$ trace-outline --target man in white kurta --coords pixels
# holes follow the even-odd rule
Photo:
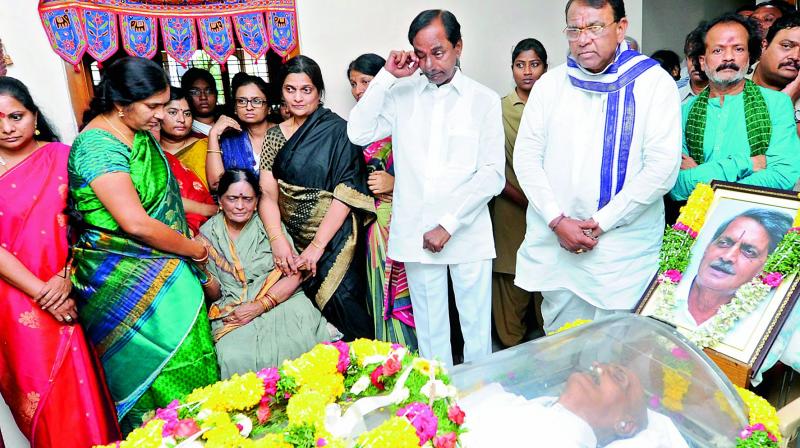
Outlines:
[[[376,75],[350,115],[347,134],[353,143],[365,145],[391,135],[396,176],[388,248],[388,257],[405,263],[421,356],[435,357],[448,364],[452,364],[448,310],[448,270],[451,276],[464,340],[464,361],[475,360],[491,353],[491,261],[495,256],[491,222],[487,204],[504,187],[504,146],[500,99],[497,94],[464,75],[456,64],[461,50],[460,27],[448,11],[424,11],[413,21],[409,35],[415,52],[392,51],[385,67]],[[423,73],[415,74],[418,66]]]
[[[544,299],[542,307],[545,330],[550,333],[574,319],[598,319],[609,313],[631,310],[656,272],[664,225],[663,195],[674,185],[680,163],[681,141],[680,106],[675,82],[650,59],[628,49],[623,40],[627,24],[623,5],[621,11],[608,4],[596,9],[578,0],[570,5],[567,15],[567,33],[571,54],[567,63],[550,70],[535,84],[523,115],[515,148],[514,170],[529,201],[526,237],[518,253],[515,284],[527,291],[542,291]]]

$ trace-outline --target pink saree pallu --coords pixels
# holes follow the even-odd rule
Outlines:
[[[119,439],[119,433],[111,399],[107,389],[100,364],[81,327],[59,323],[49,312],[44,311],[26,294],[0,278],[0,393],[8,404],[18,426],[34,447],[86,447]],[[39,279],[46,281],[65,265],[68,256],[67,221],[64,211],[68,192],[67,173],[68,146],[58,143],[51,143],[42,147],[18,165],[0,176],[0,247],[11,253]]]

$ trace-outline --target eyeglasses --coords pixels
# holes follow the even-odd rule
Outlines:
[[[251,104],[253,108],[262,108],[267,104],[267,100],[264,98],[257,98],[259,97],[249,99],[242,97],[238,97],[235,99],[237,107],[243,107],[241,108],[247,107],[248,104]]]
[[[608,24],[600,25],[592,25],[584,27],[573,27],[569,26],[565,27],[563,31],[569,41],[577,41],[582,33],[586,32],[588,38],[592,39],[600,37],[605,30],[610,26],[617,22],[615,21]]]
[[[194,97],[198,97],[202,95],[209,96],[213,94],[214,96],[217,93],[215,89],[209,88],[200,89],[198,88],[193,88],[189,89],[189,94]]]

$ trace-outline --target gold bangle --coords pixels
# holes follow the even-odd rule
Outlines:
[[[278,301],[272,293],[268,292],[267,292],[265,296],[265,298],[269,301],[271,305],[270,309],[274,309],[278,304]]]
[[[276,235],[269,237],[269,242],[271,243],[278,239],[281,235],[277,234],[279,235]]]
[[[318,242],[317,244],[316,239],[312,239],[310,243],[313,246],[318,249],[323,250],[324,250],[324,246],[323,248]]]
[[[261,297],[256,300],[262,305],[263,309],[264,307],[264,312],[266,312],[269,310],[268,305],[264,300],[264,297]]]
[[[220,150],[207,150],[207,153],[216,153],[221,154],[224,153]]]
[[[207,247],[203,246],[205,250],[205,255],[199,259],[192,258],[192,262],[193,261],[198,264],[203,264],[207,262],[209,257],[209,251]]]

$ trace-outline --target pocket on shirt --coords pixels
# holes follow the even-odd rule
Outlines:
[[[479,132],[471,129],[451,129],[448,134],[448,147],[445,155],[444,162],[447,168],[464,169],[473,171],[475,168],[477,157],[479,141]]]

